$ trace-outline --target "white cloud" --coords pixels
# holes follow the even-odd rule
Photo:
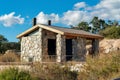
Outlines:
[[[95,6],[96,8],[101,9],[99,8],[104,9],[102,8],[106,9],[104,8],[109,9],[116,9],[120,8],[120,4],[119,6],[120,2],[120,0],[108,0],[110,1],[106,0],[101,0],[101,2]]]
[[[68,10],[68,11],[63,13],[63,18],[62,16],[61,21],[63,24],[70,25],[75,25],[79,23],[80,22],[85,21],[89,21],[91,17],[89,15],[88,11],[85,9],[91,8],[86,6],[88,5],[84,2],[79,2],[74,5],[74,9],[72,10]]]
[[[48,20],[50,20],[54,23],[60,22],[59,21],[59,15],[54,13],[48,14],[43,13],[45,12],[41,12],[36,16],[37,20],[37,23],[47,24]]]
[[[9,27],[15,24],[23,24],[24,22],[24,18],[21,18],[21,15],[15,16],[15,12],[11,12],[10,14],[7,14],[0,16],[0,21],[4,26]]]
[[[84,2],[79,2],[75,4],[74,7],[75,10],[79,10],[81,8],[85,8],[86,7],[86,3]]]
[[[94,9],[91,13],[92,17],[94,15],[101,17],[99,18],[107,19],[116,20],[120,20],[120,0],[101,0],[101,2],[95,6],[94,5]]]
[[[26,16],[26,18],[29,18],[29,16]]]
[[[93,6],[89,6],[86,4],[84,3],[86,2],[79,2],[74,5],[74,8],[77,8],[77,12],[76,9],[72,10],[68,10],[66,13],[65,11],[63,17],[62,20],[63,18],[63,23],[68,25],[73,24],[71,25],[75,25],[82,21],[90,21],[94,16],[98,16],[98,17],[106,20],[110,19],[111,20],[120,20],[120,0],[101,0],[99,3]],[[85,9],[80,9],[83,8]]]
[[[79,2],[73,5],[73,9],[71,10],[69,10],[63,13],[61,17],[59,17],[59,15],[54,13],[50,14],[45,14],[42,12],[40,12],[37,16],[39,24],[40,23],[47,23],[48,18],[49,19],[53,21],[51,22],[58,23],[58,22],[61,23],[68,25],[76,25],[80,22],[83,21],[87,21],[89,22],[94,16],[98,16],[98,17],[106,20],[110,19],[111,20],[116,20],[120,21],[120,0],[99,0],[101,1],[97,4],[93,6],[90,6],[84,2]]]
[[[88,13],[83,11],[68,11],[66,12],[65,12],[62,19],[62,23],[69,25],[75,25],[82,21],[88,21],[89,20]]]
[[[98,16],[100,18],[108,20],[108,19],[113,20],[119,20],[120,22],[120,0],[99,0],[101,1],[97,4],[93,6],[90,6],[84,2],[79,2],[73,5],[73,9],[67,11],[62,13],[61,17],[57,14],[53,13],[49,14],[45,14],[44,12],[40,12],[36,17],[37,19],[37,23],[47,24],[48,19],[49,20],[52,20],[53,25],[55,23],[60,23],[68,25],[76,25],[80,22],[83,21],[87,21],[89,22],[94,16]],[[24,18],[20,17],[22,16],[20,15],[15,16],[15,12],[11,12],[11,13],[0,16],[0,24],[1,22],[4,26],[9,27],[15,24],[23,24],[24,22]],[[26,18],[29,18],[29,16],[26,16]]]

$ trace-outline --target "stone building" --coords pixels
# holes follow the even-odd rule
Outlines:
[[[82,30],[78,30],[67,28],[60,27],[54,26],[51,25],[50,20],[48,25],[40,24],[38,24],[34,23],[33,27],[32,27],[24,32],[18,35],[17,38],[20,39],[21,43],[21,61],[28,62],[32,61],[35,62],[42,62],[51,61],[62,62],[72,60],[78,61],[82,61],[85,60],[86,48],[86,40],[88,39],[92,40],[92,48],[93,54],[97,54],[99,51],[99,40],[103,38],[102,36],[95,34],[90,33]]]

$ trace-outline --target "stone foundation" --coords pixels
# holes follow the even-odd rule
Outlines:
[[[15,63],[5,63],[1,64],[0,62],[0,71],[2,71],[6,69],[15,68],[19,69],[20,70],[24,70],[28,71],[32,70],[32,65],[30,64],[25,63],[27,64],[17,63],[13,64]]]

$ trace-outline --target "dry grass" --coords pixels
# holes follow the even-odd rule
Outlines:
[[[67,67],[61,67],[61,64],[55,63],[51,64],[53,63],[48,64],[34,63],[33,66],[33,71],[31,73],[32,77],[35,77],[39,80],[76,80],[77,78],[77,72],[73,71],[69,71],[71,70]]]
[[[69,67],[60,67],[64,64],[53,63],[50,63],[46,65],[47,64],[37,63],[32,64],[32,71],[30,72],[31,76],[37,78],[34,80],[111,80],[115,78],[119,78],[120,76],[120,51],[117,52],[114,52],[106,54],[100,54],[100,55],[93,58],[91,56],[87,56],[86,62],[87,66],[84,67],[85,70],[81,72],[71,71],[70,71]],[[3,62],[16,62],[20,61],[20,57],[17,54],[13,53],[8,53],[0,56],[0,61]],[[77,62],[71,61],[73,62],[68,62],[63,65],[69,65],[67,64],[73,65],[77,63],[78,64]]]
[[[7,54],[0,55],[0,62],[20,62],[20,56],[13,52],[9,52],[11,53],[5,53]]]
[[[100,54],[100,55],[93,58],[94,57],[88,56],[87,55],[86,64],[88,65],[84,66],[84,71],[79,72],[73,71],[73,72],[67,67],[66,66],[63,68],[59,67],[64,64],[60,64],[54,63],[52,65],[52,63],[45,65],[46,64],[37,63],[33,65],[33,71],[31,73],[33,77],[37,77],[38,79],[39,80],[111,80],[115,78],[119,78],[120,76],[120,52],[111,52],[113,53],[105,54]],[[65,64],[63,65],[69,65],[67,64],[73,65],[77,63],[73,61],[72,62],[68,62]]]
[[[96,58],[92,58],[89,56],[88,55],[87,60],[86,62],[88,66],[85,67],[86,71],[84,72],[80,72],[78,78],[80,80],[111,80],[115,78],[120,78],[120,52],[111,52],[113,53],[105,54],[99,54],[101,55],[94,57]]]

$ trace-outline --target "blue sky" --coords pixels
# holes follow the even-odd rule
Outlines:
[[[51,19],[53,24],[54,25],[63,26],[76,25],[80,22],[83,21],[87,21],[89,22],[92,18],[93,16],[97,16],[103,19],[108,20],[106,19],[116,20],[120,20],[120,0],[9,0],[11,1],[5,0],[1,0],[0,3],[0,34],[4,35],[8,40],[12,42],[17,41],[16,36],[20,33],[26,30],[32,26],[32,19],[35,17],[37,17],[38,21],[36,22],[46,24],[48,19]]]

